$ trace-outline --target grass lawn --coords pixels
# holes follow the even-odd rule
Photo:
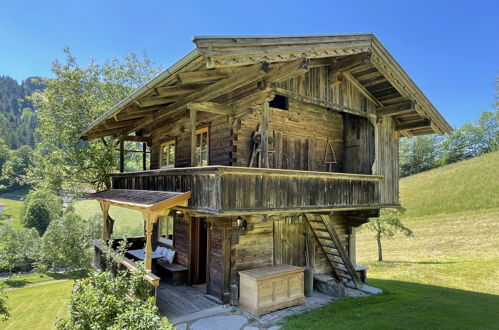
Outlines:
[[[23,206],[23,202],[21,201],[2,198],[0,198],[0,202],[1,202],[7,205],[4,209],[3,215],[4,214],[8,215],[10,219],[6,220],[0,220],[0,223],[8,224],[15,228],[21,228],[22,226],[20,222],[21,212]]]
[[[114,218],[116,222],[115,223],[113,237],[130,237],[143,235],[144,230],[143,227],[143,217],[140,211],[117,207],[112,205],[111,205],[109,210],[110,216]],[[84,218],[95,216],[95,215],[102,216],[102,212],[98,202],[94,200],[82,200],[75,203],[75,210],[77,214]]]
[[[291,317],[286,324],[285,329],[497,329],[499,324],[499,296],[402,281],[373,279],[368,284],[384,289],[384,294],[362,298],[352,298],[329,304],[324,307],[302,315]]]
[[[82,270],[69,273],[37,273],[26,275],[14,276],[8,279],[0,280],[0,288],[9,289],[18,288],[37,283],[58,280],[73,280],[85,277],[87,275],[86,271]]]
[[[401,179],[400,184],[400,195],[401,203],[407,208],[406,217],[410,218],[447,213],[451,213],[499,207],[499,151],[442,167]]]
[[[5,329],[54,329],[54,321],[67,313],[67,306],[71,293],[71,289],[73,284],[72,280],[61,281],[46,283],[41,283],[37,285],[11,290],[7,292],[8,296],[7,305],[10,309],[11,317],[6,321],[0,321],[0,328]]]

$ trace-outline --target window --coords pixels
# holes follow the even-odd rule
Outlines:
[[[159,218],[159,222],[158,233],[159,237],[158,238],[160,242],[173,246],[173,226],[174,220],[173,216],[164,216]]]
[[[269,107],[285,110],[289,110],[289,107],[288,98],[284,96],[280,95],[276,95],[274,99],[269,102]]]
[[[161,144],[160,149],[160,166],[161,168],[174,167],[175,163],[175,158],[176,144],[175,140],[171,140]]]
[[[207,127],[196,130],[196,166],[207,166],[208,164],[208,152],[209,148],[208,143],[209,143],[208,134],[208,127]]]

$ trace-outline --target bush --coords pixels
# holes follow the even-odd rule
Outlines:
[[[85,221],[75,213],[73,207],[68,207],[63,215],[51,221],[41,241],[40,256],[40,263],[55,268],[64,268],[72,270],[90,267],[91,255],[89,249],[91,245],[91,237],[89,237],[89,222]]]
[[[143,278],[145,272],[143,268],[132,272],[122,272],[115,276],[108,272],[95,272],[89,277],[75,283],[69,307],[69,316],[56,322],[57,328],[66,330],[75,329],[159,329],[173,329],[173,327],[166,319],[161,317],[153,297],[148,297],[146,288],[148,284]]]
[[[8,319],[10,316],[10,314],[7,306],[6,305],[6,296],[0,288],[0,321],[4,321]]]
[[[0,271],[9,271],[10,274],[13,271],[28,271],[32,269],[35,262],[37,260],[40,240],[38,232],[34,229],[15,229],[7,225],[0,225],[0,235],[1,239],[0,246]]]
[[[25,228],[35,228],[41,236],[43,235],[51,220],[60,215],[62,211],[62,206],[59,198],[55,194],[42,190],[33,190],[28,193],[22,212],[21,222]]]

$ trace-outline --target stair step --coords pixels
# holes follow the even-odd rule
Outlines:
[[[338,273],[338,276],[349,280],[352,280],[352,277],[350,275],[342,273]]]
[[[329,259],[331,263],[333,263],[345,266],[345,263],[342,261],[338,261],[334,259],[332,258],[334,257],[330,257],[330,259]]]
[[[327,229],[317,228],[313,228],[314,231],[324,232],[329,233]]]
[[[348,271],[346,267],[340,266],[335,266],[335,268],[344,272],[348,273]]]
[[[341,258],[342,257],[338,254],[340,253],[334,252],[330,252],[326,251],[325,253],[329,255],[330,255]]]
[[[320,223],[323,224],[323,221],[319,220],[308,220],[308,222]]]
[[[330,236],[325,237],[323,236],[318,236],[316,233],[316,237],[319,239],[325,240],[327,241],[331,241],[332,243],[332,240]]]
[[[324,247],[326,247],[332,249],[337,250],[336,246],[332,244],[320,244]],[[339,254],[337,255],[341,257]]]

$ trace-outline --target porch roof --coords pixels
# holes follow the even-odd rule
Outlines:
[[[179,192],[161,191],[139,190],[117,189],[111,189],[87,195],[88,198],[96,199],[101,202],[142,211],[158,211],[162,209],[166,209],[177,206],[186,206],[187,202],[191,195],[191,192]]]

